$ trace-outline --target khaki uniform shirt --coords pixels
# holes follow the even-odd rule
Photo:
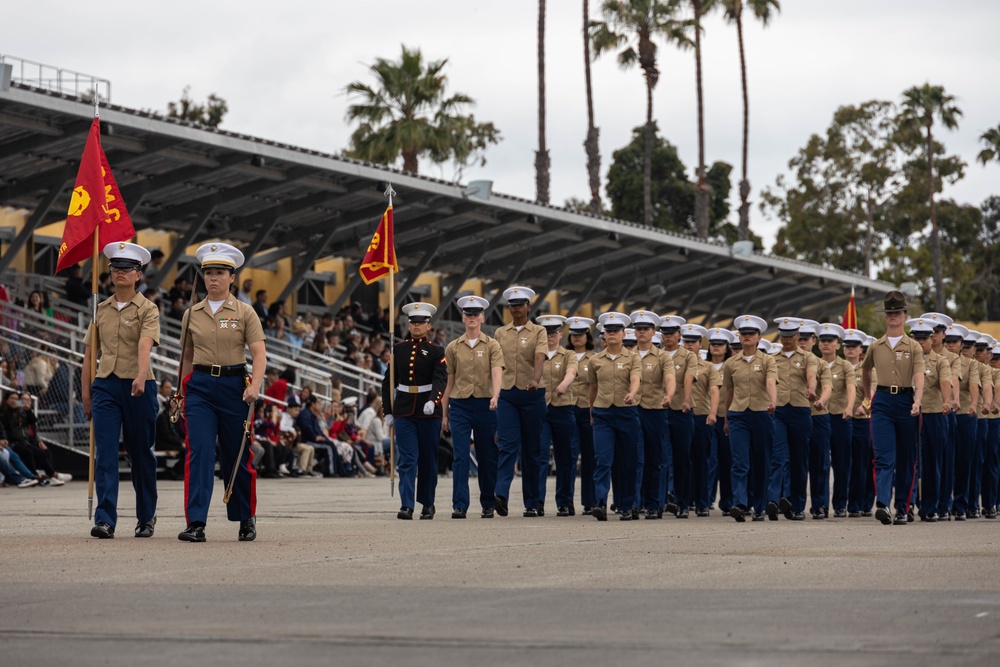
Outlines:
[[[499,328],[495,332],[495,338],[500,345],[504,355],[504,370],[502,388],[508,390],[513,388],[526,389],[527,385],[534,377],[535,354],[545,354],[548,350],[546,328],[528,321],[519,332],[512,323]]]
[[[722,378],[711,362],[698,357],[692,367],[694,374],[694,382],[692,388],[692,408],[695,416],[706,416],[710,413],[711,401],[709,391],[711,387],[718,387],[721,395]]]
[[[258,317],[251,306],[230,295],[214,315],[207,298],[196,304],[186,312],[182,321],[182,332],[184,327],[184,322],[188,322],[184,348],[194,348],[193,364],[198,365],[213,365],[228,366],[246,364],[246,349],[248,345],[265,340],[265,335]]]
[[[774,358],[757,350],[748,362],[742,351],[737,353],[725,362],[723,369],[723,386],[727,393],[732,392],[733,398],[729,410],[735,412],[750,410],[760,412],[766,411],[770,402],[767,390],[767,379],[778,380],[777,367]]]
[[[685,378],[690,375],[693,377],[692,366],[694,361],[701,358],[693,354],[683,347],[679,346],[672,359],[674,367],[674,373],[676,380],[676,390],[672,401],[670,405],[670,409],[675,410],[681,410],[684,400],[684,390]],[[670,353],[665,351],[663,352],[669,357]]]
[[[994,392],[1000,390],[1000,368],[993,368],[991,365],[990,369],[994,386]],[[992,419],[996,419],[1000,418],[1000,414],[995,414],[991,411],[987,418]]]
[[[599,408],[618,407],[631,407],[624,402],[625,395],[629,393],[632,377],[641,377],[642,372],[640,356],[636,351],[623,347],[619,354],[613,360],[606,349],[594,355],[591,359],[589,365],[589,383],[597,385],[597,394],[593,407]]]
[[[713,370],[714,368],[719,379],[720,393],[719,402],[717,412],[717,418],[723,418],[726,414],[726,407],[725,403],[726,401],[725,390],[722,385],[723,379],[723,372],[724,362],[717,365],[712,363]]]
[[[811,403],[807,397],[808,383],[807,373],[809,369],[815,370],[817,375],[817,394],[819,385],[819,366],[817,357],[810,352],[796,348],[789,358],[784,351],[773,355],[778,375],[777,398],[777,406],[809,407]]]
[[[589,393],[590,389],[589,368],[590,361],[596,353],[592,350],[588,350],[577,360],[578,366],[578,373],[572,387],[576,401],[575,405],[579,408],[589,408]],[[573,356],[576,357],[578,353],[572,352]]]
[[[831,375],[832,392],[828,405],[829,414],[842,415],[847,407],[849,391],[855,391],[855,374],[854,367],[845,359],[838,357],[829,368]],[[820,364],[826,367],[827,363],[820,359]],[[855,400],[855,406],[860,404]]]
[[[977,405],[978,416],[982,418],[983,417],[982,413],[985,397],[985,388],[988,386],[992,388],[994,384],[993,381],[993,377],[992,368],[986,364],[976,361],[979,366],[980,379],[981,383],[981,390],[978,398]]]
[[[150,337],[155,345],[159,345],[160,335],[159,311],[156,306],[141,294],[137,293],[120,311],[117,307],[116,298],[113,296],[100,303],[97,309],[96,322],[99,332],[100,353],[98,360],[97,378],[107,378],[112,374],[122,379],[136,379],[139,371],[138,346],[140,337]],[[87,331],[84,341],[85,346],[92,346],[92,328]],[[145,380],[155,380],[151,366]]]
[[[855,402],[854,418],[859,419],[870,419],[870,406],[865,409],[865,401],[870,401],[870,396],[864,393],[862,378],[862,369],[860,364],[857,366],[853,366],[856,393]],[[872,369],[871,376],[871,388],[877,387],[877,372]],[[857,408],[864,408],[864,417],[857,417]]]
[[[961,355],[960,360],[960,374],[958,378],[960,389],[959,397],[960,411],[963,414],[967,414],[972,407],[971,398],[971,386],[981,387],[981,383],[979,364],[970,358]]]
[[[823,387],[832,386],[832,369],[822,358],[813,356],[816,360],[817,377],[816,392],[817,396],[821,395]],[[818,410],[814,407],[811,407],[811,416],[830,414],[829,401],[827,405],[823,410]],[[833,399],[833,391],[831,391],[831,402]]]
[[[455,376],[449,398],[455,399],[474,398],[492,398],[492,368],[503,368],[504,363],[503,353],[498,342],[481,331],[474,348],[469,345],[467,335],[463,333],[459,338],[448,344],[444,351],[448,374]]]
[[[640,408],[653,410],[658,409],[664,409],[662,404],[665,395],[664,386],[667,375],[674,375],[674,364],[668,353],[653,346],[643,358],[637,349],[632,350],[641,358],[642,379],[638,404]]]
[[[929,354],[925,355],[925,366],[924,373],[925,377],[923,398],[921,404],[921,412],[929,414],[939,414],[943,412],[944,402],[939,383],[943,380],[951,380],[951,365],[949,360],[931,350]]]
[[[876,369],[879,379],[879,386],[897,386],[901,388],[912,388],[914,384],[914,376],[924,373],[924,356],[919,344],[904,334],[895,347],[891,348],[886,336],[884,335],[871,345],[862,365],[863,369]]]
[[[541,385],[545,390],[546,405],[557,407],[574,406],[576,401],[572,383],[566,393],[561,396],[556,394],[556,389],[562,382],[570,369],[577,370],[578,364],[575,353],[559,346],[550,360],[547,351],[543,366],[543,376]]]

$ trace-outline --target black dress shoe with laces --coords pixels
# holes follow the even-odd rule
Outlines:
[[[645,519],[650,520],[656,520],[661,518],[657,510],[655,509],[646,509],[645,512]]]
[[[688,519],[689,517],[689,510],[686,508],[684,508],[679,510],[676,516],[677,519]]]
[[[490,519],[494,518],[495,512],[494,508],[490,507],[491,508],[486,508],[482,510],[481,514],[481,518],[486,519]]]
[[[618,518],[622,521],[629,521],[633,520],[633,516],[632,511],[628,510],[623,510]]]
[[[778,520],[778,505],[772,501],[766,503],[765,512],[770,520]]]
[[[781,498],[779,506],[782,513],[787,520],[793,520],[793,513],[791,504],[788,498]]]
[[[566,517],[570,516],[568,508],[564,507],[558,507],[556,516],[559,517]]]
[[[538,509],[534,508],[528,508],[524,510],[523,515],[526,518],[536,518],[540,516]]]
[[[135,531],[135,537],[140,538],[148,538],[153,536],[156,522],[156,517],[154,516],[150,521],[145,523],[141,522],[137,523]]]
[[[878,507],[875,512],[875,517],[884,525],[892,525],[892,520],[888,508],[882,507]]]
[[[676,516],[679,510],[678,504],[672,500],[665,505],[664,510],[665,512]]]
[[[793,512],[790,520],[797,521],[804,521],[805,517],[804,512]],[[815,519],[818,515],[813,515]]]
[[[922,513],[921,511],[920,517],[921,521],[928,522],[937,522],[938,518],[936,513],[933,512],[929,513]]]
[[[248,519],[241,521],[238,536],[238,541],[254,541],[257,535],[255,521],[255,516]]]
[[[467,511],[464,509],[454,509],[451,515],[451,519],[466,519],[467,515]]]
[[[181,541],[200,543],[206,541],[204,526],[195,524],[189,524],[185,530],[178,535],[178,539]]]
[[[582,515],[592,515],[593,513],[593,509],[592,507],[588,507],[584,506],[582,510]]]
[[[636,521],[640,519],[640,511],[638,508],[634,507],[631,511],[631,518]]]
[[[591,514],[599,521],[607,521],[607,509],[604,505],[599,505],[592,508]]]
[[[544,509],[544,503],[540,503],[538,508],[537,509],[537,516],[539,517],[543,517],[545,516]]]
[[[114,539],[115,528],[109,524],[104,522],[101,522],[92,527],[91,536],[101,539]]]
[[[506,498],[502,496],[495,496],[496,503],[495,510],[497,514],[504,517],[508,516],[508,503]]]
[[[571,516],[575,516],[576,513],[574,504],[567,507],[567,509],[570,517]]]
[[[837,509],[834,513],[834,518],[846,518],[847,514],[846,510],[842,509]]]
[[[702,518],[705,517],[709,517],[710,515],[710,510],[708,509],[701,509],[696,511],[696,517]]]
[[[729,515],[737,521],[741,523],[745,521],[745,512],[740,506],[734,506],[730,508]]]
[[[754,512],[752,516],[752,522],[756,522],[765,521],[766,515],[762,512]]]
[[[397,514],[397,519],[404,520],[412,520],[413,516],[413,508],[404,507],[399,510]]]
[[[847,514],[848,518],[860,518],[862,515],[862,513],[858,511],[852,511]]]
[[[893,521],[893,525],[906,525],[909,521],[907,513],[899,511],[901,512],[897,512]]]
[[[435,513],[435,509],[434,505],[423,506],[420,516],[420,520],[433,520]]]

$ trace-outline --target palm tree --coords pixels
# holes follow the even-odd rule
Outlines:
[[[709,6],[713,5],[713,0],[692,0],[694,15],[694,47],[696,67],[697,113],[698,137],[698,156],[697,179],[695,194],[695,228],[697,236],[702,239],[707,239],[709,222],[708,215],[708,201],[711,188],[705,178],[704,129],[704,103],[702,83],[701,44],[701,18],[703,14],[704,5]]]
[[[748,199],[750,192],[750,185],[747,177],[748,165],[748,141],[749,123],[748,94],[745,56],[742,23],[743,0],[724,0],[724,14],[728,21],[735,22],[739,46],[743,108],[742,163],[742,175],[739,187],[740,197],[738,239],[745,242],[749,237],[749,215],[750,205]],[[766,28],[771,16],[772,9],[776,12],[780,11],[779,0],[746,0],[751,12]]]
[[[612,50],[623,48],[618,54],[618,63],[625,70],[638,63],[645,77],[647,102],[644,145],[643,201],[643,224],[652,225],[653,219],[651,170],[654,132],[652,95],[660,74],[656,64],[657,47],[653,37],[659,36],[668,43],[691,44],[687,33],[690,22],[677,19],[681,0],[605,0],[602,5],[603,20],[590,23],[592,42],[596,57]]]
[[[550,176],[550,157],[546,142],[545,111],[545,65],[544,54],[545,32],[545,0],[539,0],[538,9],[538,96],[538,133],[539,147],[535,158],[536,180],[536,199],[538,203],[549,204]]]
[[[978,161],[985,166],[992,160],[1000,161],[1000,126],[989,129],[980,136],[981,141],[985,147],[977,156]]]
[[[447,78],[442,72],[448,59],[425,63],[419,49],[410,50],[404,44],[400,61],[390,61],[379,57],[369,69],[376,79],[375,87],[356,81],[345,87],[346,94],[360,99],[358,103],[349,105],[346,114],[347,121],[361,123],[351,136],[348,156],[382,164],[392,164],[402,155],[404,171],[418,173],[418,156],[426,155],[437,161],[443,161],[465,147],[470,135],[474,135],[483,128],[472,121],[472,116],[462,116],[459,112],[475,100],[461,93],[445,97]],[[454,130],[460,126],[466,134]],[[493,137],[489,141],[496,144],[497,137]]]
[[[942,86],[933,86],[926,83],[922,86],[915,86],[903,92],[902,112],[900,119],[903,126],[912,129],[920,128],[926,131],[926,144],[928,179],[928,191],[931,225],[931,250],[935,289],[935,307],[940,312],[944,312],[945,302],[940,238],[934,196],[936,188],[933,165],[934,148],[933,143],[933,127],[936,117],[948,129],[956,129],[962,112],[954,103],[955,98],[947,94]]]
[[[585,76],[588,122],[587,136],[584,145],[587,156],[587,167],[591,197],[589,209],[592,214],[599,215],[603,212],[600,194],[600,171],[599,130],[594,123],[593,95],[592,91],[591,78],[590,35],[589,0],[583,0],[583,38],[585,62]]]

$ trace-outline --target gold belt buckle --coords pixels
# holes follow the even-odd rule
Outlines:
[[[221,365],[212,365],[210,373],[212,377],[221,377]]]
[[[896,385],[891,385],[890,388],[890,394],[895,395],[899,393],[899,387]]]

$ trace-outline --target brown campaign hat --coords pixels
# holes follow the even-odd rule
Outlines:
[[[883,307],[875,311],[886,313],[907,311],[910,308],[906,301],[904,294],[896,290],[885,293]]]

